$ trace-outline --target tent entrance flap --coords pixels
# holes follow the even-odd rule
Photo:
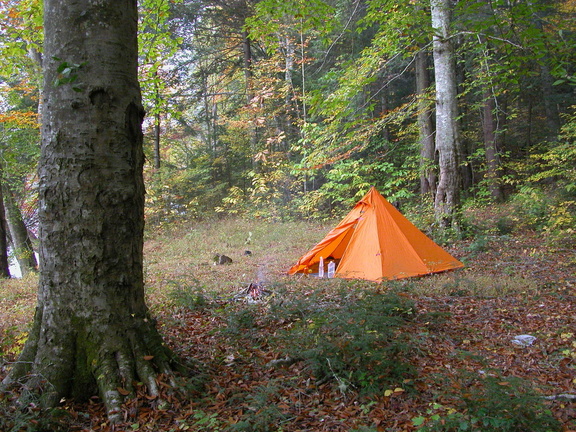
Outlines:
[[[339,240],[333,241],[336,246],[329,255],[323,258],[327,259],[333,258],[338,260],[342,258],[347,248],[354,231],[356,223],[348,228],[339,236]],[[326,248],[325,251],[329,252],[330,248]]]
[[[317,273],[321,256],[326,261],[333,260],[337,263],[340,261],[344,254],[355,229],[357,221],[355,220],[347,223],[342,224],[334,229],[319,243],[314,247],[305,255],[301,257],[297,264],[289,270],[288,274],[301,273]]]

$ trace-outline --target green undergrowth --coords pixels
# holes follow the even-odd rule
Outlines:
[[[433,315],[418,316],[414,302],[404,296],[371,287],[351,287],[353,283],[342,289],[341,282],[335,280],[314,289],[308,287],[298,292],[287,291],[287,286],[280,284],[270,286],[266,294],[255,301],[249,297],[227,300],[212,293],[193,293],[190,298],[178,293],[178,307],[196,311],[202,310],[209,318],[221,323],[216,330],[211,330],[219,345],[227,348],[222,358],[213,360],[233,368],[237,364],[254,363],[253,367],[271,374],[267,382],[236,394],[229,404],[241,403],[247,407],[239,421],[227,428],[206,413],[193,421],[197,430],[255,431],[281,430],[282,424],[291,420],[281,406],[287,395],[297,393],[302,380],[314,383],[314,387],[327,386],[344,398],[357,393],[366,398],[383,394],[387,389],[401,387],[409,393],[417,377],[416,370],[409,360],[417,348],[418,340],[405,328],[416,320],[424,320],[429,325]],[[272,350],[280,361],[273,364],[262,363],[260,357],[249,354],[255,350],[265,352]],[[288,368],[296,362],[300,371],[296,377],[274,375],[273,369]]]
[[[424,333],[416,335],[410,330],[421,325],[431,328],[446,318],[431,311],[418,314],[414,302],[398,291],[406,285],[396,285],[393,290],[369,289],[365,286],[342,285],[339,281],[327,281],[326,285],[290,293],[285,285],[271,286],[269,295],[257,301],[222,302],[220,298],[195,293],[190,308],[196,311],[201,304],[206,312],[218,317],[223,324],[218,332],[227,347],[235,347],[240,352],[246,347],[268,349],[272,348],[284,362],[278,368],[297,363],[304,366],[303,370],[317,385],[326,383],[343,396],[357,394],[369,401],[371,396],[385,394],[388,389],[399,388],[410,397],[418,397],[418,383],[424,379],[436,381],[435,387],[441,389],[425,412],[413,419],[414,427],[424,432],[488,431],[511,431],[554,432],[562,430],[541,396],[528,381],[490,369],[455,371],[433,377],[420,376],[409,359],[422,353],[420,343],[428,337]],[[266,431],[287,421],[285,413],[277,407],[283,391],[290,387],[291,381],[275,379],[241,394],[241,398],[249,407],[241,420],[228,430],[247,431]],[[217,431],[220,426],[213,418],[201,417]],[[482,368],[488,365],[483,359],[473,359]]]
[[[341,291],[328,301],[319,299],[316,303],[306,304],[301,299],[288,305],[279,304],[272,307],[270,313],[283,322],[291,322],[290,326],[285,326],[277,336],[290,357],[303,358],[308,363],[315,377],[320,380],[330,380],[336,383],[343,393],[350,388],[368,393],[383,391],[386,385],[402,382],[414,377],[415,371],[406,360],[413,347],[409,338],[402,330],[402,326],[408,321],[414,319],[414,305],[408,300],[393,294],[370,291]]]
[[[0,393],[0,431],[5,432],[65,432],[70,430],[70,424],[72,420],[72,416],[65,409],[59,408],[53,408],[49,409],[41,408],[41,403],[39,397],[36,393],[29,392],[25,390],[21,395],[12,392]]]
[[[425,414],[414,418],[413,422],[420,432],[458,432],[462,431],[477,432],[558,432],[562,430],[561,425],[546,405],[541,395],[536,392],[530,382],[514,376],[503,376],[497,371],[481,371],[475,374],[468,371],[460,371],[451,382],[444,382],[442,388],[448,389],[445,395],[438,395],[438,400],[446,400],[453,401],[452,405],[448,405],[438,402],[433,402]]]
[[[275,287],[270,296],[257,303],[231,302],[219,307],[210,307],[212,300],[208,297],[192,300],[191,308],[195,309],[200,304],[206,304],[224,323],[220,331],[222,337],[227,338],[229,346],[274,346],[280,355],[295,362],[304,362],[312,378],[319,382],[331,382],[343,392],[356,391],[367,394],[384,391],[390,385],[410,382],[415,376],[415,370],[407,360],[415,348],[411,335],[402,329],[405,325],[417,318],[413,302],[405,297],[383,291],[361,289],[304,291],[299,293],[287,292],[283,287]]]

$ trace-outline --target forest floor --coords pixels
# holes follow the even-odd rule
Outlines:
[[[58,416],[49,417],[32,402],[24,407],[10,406],[12,395],[3,395],[4,415],[12,416],[12,430],[125,431],[409,431],[418,430],[523,431],[576,430],[576,250],[547,243],[541,235],[526,231],[507,235],[492,234],[450,244],[446,249],[466,264],[463,270],[416,279],[380,283],[286,276],[285,271],[328,231],[329,226],[307,223],[267,223],[260,221],[226,220],[183,225],[149,236],[145,245],[147,299],[166,342],[181,357],[198,362],[200,386],[175,391],[165,384],[162,399],[149,399],[143,394],[126,405],[126,424],[110,426],[96,396],[88,404],[65,400]],[[0,380],[21,349],[35,304],[35,278],[0,282]],[[389,322],[371,313],[371,302],[395,298],[396,306],[389,308]],[[212,255],[223,252],[234,260],[230,265],[212,265]],[[511,341],[520,334],[536,337],[529,346],[520,346]]]

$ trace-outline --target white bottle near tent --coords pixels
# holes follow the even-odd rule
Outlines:
[[[319,278],[323,278],[324,276],[324,262],[323,257],[320,257],[319,264],[318,276]]]
[[[327,269],[327,276],[328,278],[332,278],[334,277],[336,265],[334,261],[330,261],[328,264]]]

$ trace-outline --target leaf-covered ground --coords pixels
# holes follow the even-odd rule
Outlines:
[[[37,430],[115,431],[411,431],[427,425],[442,430],[523,430],[506,428],[510,419],[551,412],[563,431],[576,431],[576,401],[560,395],[576,395],[576,251],[552,245],[535,233],[488,235],[448,245],[449,251],[467,264],[465,270],[422,278],[382,284],[285,276],[286,269],[327,231],[328,226],[300,223],[275,224],[234,220],[185,225],[149,237],[145,244],[147,292],[150,305],[166,341],[179,356],[198,362],[198,380],[185,381],[177,392],[165,384],[162,398],[148,399],[143,388],[139,397],[125,405],[126,424],[110,427],[97,397],[86,405],[64,400],[60,416],[48,418],[31,400],[28,406],[14,406],[12,394],[3,395],[3,414],[22,424],[22,431],[34,424]],[[358,302],[364,292],[391,293],[412,306],[394,332],[394,339],[410,344],[401,360],[415,369],[367,392],[352,377],[363,376],[370,381],[372,370],[343,372],[340,368],[320,378],[306,357],[297,358],[298,348],[310,345],[310,335],[321,336],[313,316],[338,317],[347,302]],[[34,303],[35,279],[2,282],[0,310],[1,376],[21,348]],[[224,253],[233,259],[232,265],[212,265],[213,254]],[[533,344],[522,348],[511,341],[518,335],[535,336]],[[251,283],[266,290],[255,299],[246,292]],[[349,328],[364,325],[362,319],[349,318]],[[534,409],[522,411],[532,400],[525,395],[535,395]],[[454,419],[461,429],[447,429]],[[480,427],[484,417],[494,423]],[[334,343],[335,350],[347,348]]]

